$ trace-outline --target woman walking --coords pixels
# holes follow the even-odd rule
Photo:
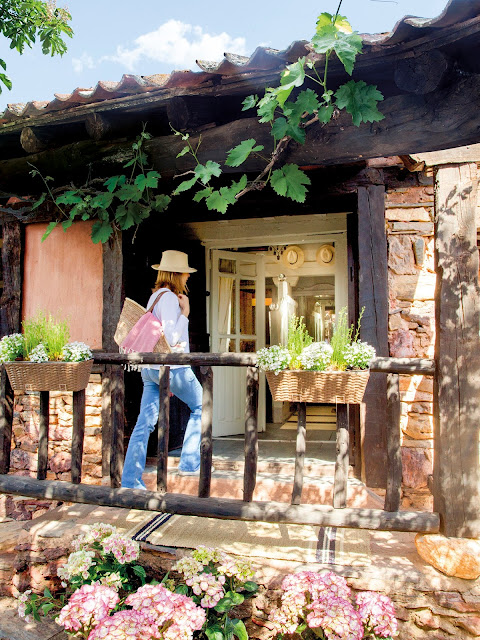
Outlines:
[[[147,309],[158,299],[152,311],[153,315],[161,322],[166,340],[174,351],[189,352],[189,336],[188,329],[190,308],[186,285],[190,274],[197,270],[188,266],[188,255],[179,251],[169,250],[163,252],[160,264],[152,265],[152,268],[158,271],[154,290],[148,302]],[[142,476],[145,467],[148,441],[150,435],[157,425],[159,408],[159,373],[160,365],[147,365],[142,368],[143,391],[139,415],[128,445],[122,478],[122,487],[141,489],[146,489]],[[187,405],[191,412],[184,438],[178,470],[179,475],[198,475],[200,465],[201,416],[202,408],[202,388],[190,366],[173,364],[170,368],[170,391]]]

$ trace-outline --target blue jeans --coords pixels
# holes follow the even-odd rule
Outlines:
[[[142,369],[141,373],[144,386],[140,408],[140,412],[129,442],[124,464],[121,487],[140,489],[146,489],[142,476],[146,464],[147,446],[149,437],[157,425],[159,409],[159,369]],[[183,471],[197,471],[200,465],[201,420],[202,406],[202,388],[195,375],[190,367],[170,369],[170,391],[188,406],[191,412],[185,433],[179,465],[179,469]]]

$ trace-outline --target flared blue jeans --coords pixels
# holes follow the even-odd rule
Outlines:
[[[140,412],[129,442],[125,459],[122,480],[122,487],[140,489],[146,488],[142,478],[146,462],[148,440],[157,425],[159,408],[159,369],[144,368],[141,373],[144,387],[141,401]],[[185,433],[178,470],[193,472],[198,470],[200,465],[201,420],[202,406],[202,388],[190,366],[170,369],[170,391],[188,406],[191,412]]]

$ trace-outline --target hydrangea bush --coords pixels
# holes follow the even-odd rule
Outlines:
[[[367,369],[375,355],[375,349],[370,345],[359,340],[360,324],[364,309],[361,311],[357,326],[348,326],[346,309],[342,309],[339,313],[330,344],[324,341],[318,342],[313,342],[307,331],[303,318],[293,318],[290,322],[287,346],[275,345],[261,349],[257,353],[257,366],[264,371],[271,371],[277,374],[285,369],[315,371],[341,371],[347,369]]]
[[[278,636],[298,634],[305,639],[341,640],[386,639],[392,640],[397,634],[397,622],[393,605],[389,597],[372,592],[360,592],[354,597],[344,578],[330,571],[319,574],[311,571],[305,571],[286,576],[282,584],[283,593],[280,606],[272,611],[269,617],[273,627],[274,633]]]

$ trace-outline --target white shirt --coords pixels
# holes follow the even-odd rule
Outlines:
[[[153,315],[161,322],[165,337],[174,352],[190,353],[188,326],[189,328],[189,320],[186,316],[182,314],[177,295],[167,288],[161,288],[153,293],[150,297],[146,308],[149,309],[161,292],[166,292],[157,303],[152,311]],[[169,365],[173,369],[188,365]],[[151,368],[159,369],[161,365],[150,365]]]

